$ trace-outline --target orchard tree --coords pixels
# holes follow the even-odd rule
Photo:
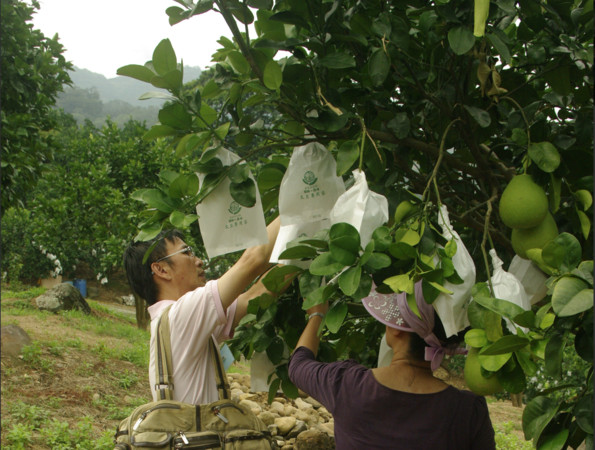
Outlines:
[[[2,106],[0,113],[2,130],[0,143],[1,147],[2,192],[1,199],[2,212],[11,206],[23,206],[29,192],[35,185],[45,163],[52,160],[55,134],[55,124],[51,110],[55,102],[57,93],[63,90],[63,84],[71,82],[67,71],[72,69],[72,65],[62,56],[63,46],[59,43],[57,34],[52,40],[46,37],[30,23],[35,10],[39,8],[39,3],[35,0],[29,3],[17,0],[1,0],[2,21],[0,54],[2,70],[0,85],[1,101]]]
[[[374,232],[372,242],[362,249],[357,230],[340,222],[315,238],[291,243],[282,258],[312,260],[307,271],[291,265],[271,271],[264,280],[271,291],[280,288],[288,277],[299,279],[277,303],[267,296],[252,301],[247,315],[234,340],[236,352],[265,351],[277,366],[270,393],[281,387],[289,395],[297,394],[287,377],[284,347],[294,347],[304,322],[299,310],[329,300],[331,307],[324,323],[329,342],[321,350],[322,359],[355,354],[372,363],[381,330],[362,310],[361,299],[369,293],[373,282],[386,291],[413,293],[413,284],[421,280],[427,302],[446,292],[445,283],[460,283],[452,262],[458,241],[443,238],[436,223],[440,205],[447,205],[452,225],[473,257],[478,277],[467,312],[471,327],[464,339],[479,358],[481,377],[494,377],[510,394],[523,392],[541,364],[549,378],[561,383],[532,397],[523,411],[523,433],[539,448],[575,448],[584,441],[593,446],[593,392],[592,133],[593,2],[589,0],[542,2],[528,0],[404,2],[228,0],[203,1],[178,0],[166,10],[171,25],[214,10],[223,16],[234,39],[220,38],[213,78],[191,89],[182,86],[182,67],[168,39],[159,43],[149,63],[119,68],[119,74],[139,79],[168,92],[148,92],[145,97],[167,97],[170,101],[160,110],[159,121],[144,137],[167,139],[175,153],[192,161],[191,172],[180,173],[168,189],[150,189],[137,195],[152,216],[141,223],[138,239],[150,239],[162,229],[194,220],[193,210],[226,176],[231,180],[230,191],[239,204],[252,206],[256,189],[241,167],[247,160],[258,176],[258,187],[267,214],[275,209],[279,186],[293,148],[312,141],[323,143],[337,159],[337,173],[347,181],[355,167],[365,172],[370,188],[388,198],[391,219]],[[506,264],[517,253],[547,273],[547,295],[529,311],[494,295],[487,253],[492,248]],[[214,154],[222,145],[243,157],[234,167],[224,167]],[[577,358],[580,377],[568,380],[562,367],[569,354]],[[198,187],[194,171],[208,174]]]

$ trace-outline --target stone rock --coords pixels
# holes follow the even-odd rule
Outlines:
[[[28,334],[19,326],[13,324],[0,327],[0,332],[1,352],[2,356],[8,356],[17,357],[21,352],[23,347],[30,344],[31,340]]]
[[[267,427],[270,432],[272,436],[279,436],[279,432],[278,427],[275,423],[268,425]]]
[[[121,296],[122,304],[128,306],[135,306],[136,302],[135,303],[135,298],[133,294],[128,294],[130,295]]]
[[[329,435],[329,436],[334,437],[334,422],[330,421],[330,422],[323,423],[319,423],[316,427],[316,429]]]
[[[296,424],[295,425],[287,435],[288,438],[295,438],[302,432],[307,430],[308,428],[307,424],[304,421],[300,420],[296,420]]]
[[[270,404],[269,408],[269,412],[270,411],[279,415],[279,416],[283,416],[285,415],[284,410],[284,405],[278,401],[274,401]]]
[[[326,433],[311,429],[302,432],[297,436],[294,448],[298,450],[333,450],[335,446],[334,440],[329,436]]]
[[[77,309],[87,314],[91,314],[91,309],[88,304],[82,296],[77,288],[67,283],[61,283],[50,289],[36,299],[37,307],[41,310],[47,310],[51,312],[55,312],[63,310],[70,310]]]
[[[315,409],[319,409],[322,406],[320,402],[319,402],[315,399],[309,396],[305,398],[304,401],[312,405]]]
[[[296,406],[299,410],[305,411],[309,411],[313,409],[313,405],[305,401],[301,398],[297,397],[294,402]]]
[[[297,420],[295,417],[280,417],[275,419],[275,425],[277,425],[280,434],[285,436],[293,429],[296,424]]]
[[[276,418],[274,414],[269,411],[262,411],[258,416],[266,426],[273,424],[274,424]]]
[[[247,406],[255,415],[258,415],[262,410],[261,406],[256,402],[252,401],[253,400],[244,399],[239,402],[240,406],[241,405]]]
[[[297,408],[290,404],[286,404],[284,408],[284,414],[282,415],[289,416],[294,415],[297,410]]]

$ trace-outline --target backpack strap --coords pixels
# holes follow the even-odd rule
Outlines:
[[[171,351],[171,339],[169,317],[169,311],[172,305],[169,305],[163,312],[160,317],[157,325],[156,344],[157,357],[156,364],[156,379],[158,382],[154,389],[159,391],[159,399],[163,399],[172,400],[174,387],[172,374],[173,370]],[[213,365],[215,369],[215,375],[218,394],[219,399],[231,399],[230,389],[221,358],[221,356],[213,337],[211,337],[209,348]]]
[[[173,368],[171,354],[170,327],[169,326],[169,315],[170,305],[164,310],[159,319],[156,330],[156,349],[157,355],[155,367],[156,373],[156,381],[155,390],[159,391],[158,399],[163,400],[172,400],[174,387],[173,378],[170,374],[173,372]]]
[[[210,344],[211,356],[213,364],[215,368],[215,374],[216,378],[217,388],[219,399],[231,399],[230,386],[227,379],[222,361],[220,352],[217,347],[214,338],[210,338]]]

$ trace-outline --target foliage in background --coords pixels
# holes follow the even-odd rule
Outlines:
[[[3,214],[10,206],[23,206],[29,192],[35,185],[45,163],[52,160],[56,133],[54,115],[50,112],[57,95],[70,80],[67,71],[73,67],[62,55],[63,47],[59,42],[57,36],[51,39],[46,37],[30,23],[35,10],[40,8],[37,0],[27,3],[17,0],[1,0],[2,23],[1,32],[0,64],[2,68],[2,77],[0,83],[1,109],[0,114],[2,129],[0,141],[1,151],[2,188],[1,205]]]
[[[146,82],[159,89],[145,95],[170,100],[159,112],[160,123],[149,129],[145,139],[165,138],[180,157],[192,157],[190,171],[171,179],[182,195],[172,196],[166,187],[136,196],[157,214],[139,224],[139,239],[149,239],[161,229],[192,221],[194,207],[226,177],[231,181],[230,193],[238,203],[248,207],[254,202],[255,186],[247,177],[245,162],[260,157],[254,169],[267,214],[273,214],[286,161],[294,147],[313,140],[325,144],[337,159],[337,171],[347,182],[354,167],[365,171],[370,188],[388,197],[392,219],[376,231],[372,242],[363,249],[356,230],[339,224],[315,239],[292,243],[283,258],[313,260],[308,271],[288,266],[265,277],[271,288],[280,286],[286,277],[299,278],[299,294],[294,293],[294,308],[304,296],[303,308],[329,300],[332,306],[325,320],[325,336],[354,350],[358,302],[369,292],[372,278],[381,288],[411,293],[414,281],[423,280],[425,297],[430,302],[446,291],[445,282],[459,283],[451,261],[458,243],[443,238],[437,224],[438,205],[447,204],[451,222],[473,257],[478,275],[469,316],[473,329],[466,343],[480,349],[481,369],[494,373],[510,393],[522,392],[541,359],[550,378],[560,376],[565,348],[592,364],[592,194],[593,1],[547,2],[495,0],[474,2],[485,11],[486,26],[474,28],[474,3],[459,0],[390,2],[264,0],[244,3],[236,0],[199,1],[180,0],[166,10],[171,25],[212,10],[222,14],[234,39],[220,38],[213,78],[188,89],[182,85],[182,70],[170,41],[161,41],[148,64],[123,66],[117,73]],[[529,313],[492,295],[487,252],[491,246],[507,264],[514,257],[509,231],[498,215],[498,200],[514,174],[528,173],[545,192],[560,235],[529,256],[549,275],[547,296]],[[547,390],[537,393],[524,410],[523,430],[539,449],[593,444],[592,369],[575,385],[577,396],[560,403]],[[237,343],[244,352],[268,343],[267,354],[275,362],[283,391],[292,391],[283,376],[283,339],[289,349],[300,324],[276,324],[278,306],[265,297],[253,301],[245,332],[249,338]],[[214,154],[223,145],[245,159],[225,168]],[[502,325],[505,317],[517,325],[515,335]],[[208,174],[201,186],[196,185],[196,171]],[[404,201],[410,202],[407,215],[398,210]],[[245,25],[254,24],[255,36]]]

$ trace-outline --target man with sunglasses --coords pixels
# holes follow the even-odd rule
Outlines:
[[[261,282],[255,283],[249,290],[245,291],[248,286],[271,267],[269,261],[279,230],[279,217],[267,227],[268,243],[246,249],[237,262],[217,280],[207,281],[203,262],[184,241],[184,236],[177,230],[162,231],[154,240],[143,242],[133,242],[125,251],[124,264],[129,284],[134,292],[146,300],[151,320],[151,337],[149,375],[153,399],[157,400],[159,389],[154,378],[156,356],[155,347],[156,327],[160,316],[164,309],[171,305],[169,312],[174,387],[174,400],[195,404],[209,403],[218,399],[214,368],[209,353],[209,343],[212,338],[218,343],[231,337],[235,327],[245,314],[249,300],[267,292]],[[144,264],[145,252],[155,246]]]

